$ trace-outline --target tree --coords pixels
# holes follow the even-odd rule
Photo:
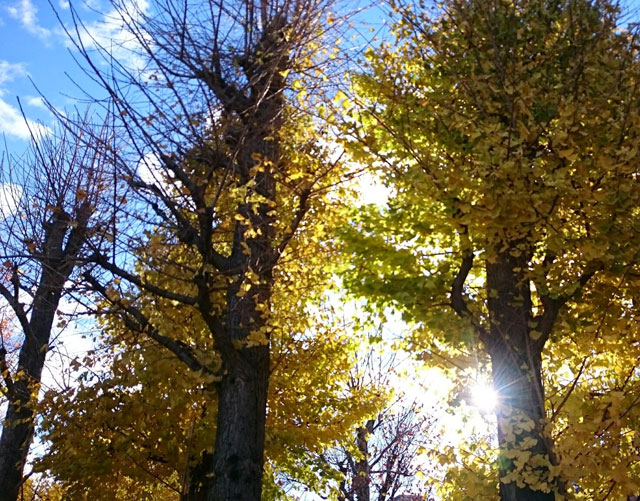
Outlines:
[[[123,219],[111,245],[95,249],[93,260],[97,267],[85,278],[132,330],[145,334],[176,355],[188,368],[218,379],[216,427],[213,456],[204,456],[196,495],[218,500],[260,499],[270,361],[270,339],[273,326],[270,314],[275,270],[308,212],[313,214],[326,187],[339,181],[339,162],[329,160],[327,148],[317,139],[327,133],[292,105],[290,97],[297,92],[303,105],[310,94],[304,83],[307,75],[315,78],[321,68],[322,12],[331,5],[323,1],[206,2],[156,2],[146,13],[124,1],[114,0],[112,17],[121,20],[143,68],[126,68],[93,41],[76,16],[73,38],[90,71],[108,93],[122,129],[128,136],[129,146],[118,151],[119,181],[128,184],[128,203],[121,214],[132,226],[126,227]],[[211,362],[217,357],[199,351],[195,339],[185,342],[161,331],[162,319],[134,303],[143,291],[154,296],[154,301],[172,301],[195,309],[221,361],[221,367]],[[179,242],[184,248],[171,262],[172,272],[182,283],[179,292],[154,278],[163,274],[151,261],[131,263],[133,251],[141,245],[143,233],[150,241],[149,258],[156,248]],[[120,282],[116,291],[104,285],[114,279]],[[146,165],[146,178],[137,166]]]
[[[400,397],[389,403],[383,412],[356,427],[354,444],[344,446],[324,455],[327,459],[343,476],[339,486],[338,500],[347,501],[378,501],[393,500],[403,495],[408,497],[414,496],[418,499],[428,499],[431,489],[427,482],[434,480],[425,474],[428,465],[425,457],[421,457],[421,453],[432,447],[434,437],[430,436],[433,417],[426,414],[417,402],[406,402]]]
[[[201,458],[208,455],[213,447],[210,430],[215,427],[217,411],[216,378],[205,372],[183,372],[180,361],[142,333],[131,329],[117,315],[103,316],[100,346],[91,353],[72,362],[76,383],[62,392],[51,390],[45,394],[42,440],[49,443],[48,451],[34,467],[61,482],[70,498],[163,500],[192,498],[203,477]],[[349,439],[354,425],[378,411],[381,396],[368,386],[346,389],[358,336],[350,331],[330,306],[322,303],[323,291],[331,275],[331,267],[301,266],[307,262],[314,263],[319,256],[327,262],[335,255],[335,245],[321,235],[326,231],[319,217],[308,221],[306,231],[296,236],[289,245],[287,263],[276,269],[273,296],[270,372],[265,448],[266,466],[263,490],[263,499],[286,499],[279,484],[282,477],[306,481],[319,490],[334,477],[318,457],[326,448]],[[219,365],[220,361],[206,327],[200,319],[195,308],[160,299],[150,294],[142,294],[133,304],[149,315],[156,314],[159,334],[172,336],[177,342],[194,342],[201,360],[208,354],[212,365]],[[185,250],[179,244],[152,248],[153,261],[166,265]],[[173,284],[172,290],[179,291],[182,285],[171,269],[165,267],[161,276],[154,276],[154,283]],[[322,213],[327,216],[337,208],[328,204]]]
[[[302,491],[312,492],[325,499],[335,499],[344,501],[389,500],[404,496],[426,499],[432,491],[431,485],[434,481],[433,462],[426,456],[436,441],[436,410],[426,408],[399,389],[405,380],[406,359],[399,363],[389,343],[374,342],[361,345],[347,374],[337,373],[334,383],[345,385],[345,395],[367,401],[376,392],[368,413],[358,415],[357,408],[339,418],[345,426],[340,435],[326,429],[325,434],[330,433],[333,439],[324,442],[324,448],[314,447],[314,436],[320,432],[316,429],[308,429],[308,438],[293,449],[284,441],[281,445],[283,465],[290,462],[298,447],[303,447],[302,459],[314,466],[310,475],[296,475],[295,470],[281,468],[283,487],[295,495],[285,498],[290,499]],[[378,328],[368,340],[377,339],[382,329]],[[356,308],[356,316],[363,313]],[[296,398],[305,402],[305,396]],[[318,428],[326,428],[321,423]]]
[[[98,225],[103,215],[99,210],[107,189],[104,178],[109,163],[104,151],[95,148],[86,140],[93,135],[106,140],[103,130],[89,132],[89,122],[85,121],[82,128],[72,133],[60,128],[57,135],[34,137],[27,153],[21,159],[8,159],[2,166],[2,180],[7,200],[0,215],[0,259],[1,263],[0,294],[3,304],[11,311],[15,328],[11,335],[10,347],[3,328],[0,337],[0,369],[4,385],[1,395],[8,401],[0,439],[0,483],[3,489],[2,500],[16,500],[23,481],[23,471],[33,437],[36,417],[34,406],[37,402],[43,367],[49,350],[57,311],[63,297],[76,288],[74,272],[82,259],[88,239],[98,235]],[[14,350],[18,351],[17,361],[8,361]]]
[[[386,208],[361,211],[357,221],[345,231],[355,260],[350,286],[383,305],[396,305],[423,330],[421,346],[482,347],[490,355],[494,385],[501,399],[497,408],[501,500],[552,500],[557,495],[584,494],[579,464],[582,454],[561,430],[577,421],[577,412],[561,417],[577,386],[582,388],[585,362],[600,355],[602,328],[616,341],[607,345],[621,355],[638,341],[614,324],[635,325],[637,315],[633,302],[638,261],[637,207],[638,93],[637,27],[623,24],[618,6],[607,1],[586,2],[581,0],[496,2],[449,0],[431,14],[420,4],[394,3],[396,44],[385,43],[377,53],[369,52],[367,72],[354,78],[357,105],[349,104],[353,154],[377,165],[394,196]],[[634,420],[629,390],[637,378],[612,368],[612,382],[600,386],[601,396],[625,406],[608,425],[591,435],[592,448],[606,437],[618,459],[627,454],[626,436]],[[593,468],[604,493],[632,494],[632,486],[621,484],[620,475],[635,463],[625,458],[612,482]],[[544,377],[559,384],[545,396]],[[366,261],[357,256],[365,245],[368,250]],[[559,371],[544,374],[545,363]],[[554,447],[553,436],[559,441],[560,451]]]

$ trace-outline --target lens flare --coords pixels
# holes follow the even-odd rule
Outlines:
[[[483,412],[490,412],[494,410],[498,402],[498,395],[494,388],[490,383],[484,382],[478,382],[471,388],[471,393],[473,405]]]

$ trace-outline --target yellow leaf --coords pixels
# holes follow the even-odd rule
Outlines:
[[[559,151],[559,156],[568,160],[572,162],[576,160],[578,157],[578,155],[574,150],[570,149],[567,149]]]

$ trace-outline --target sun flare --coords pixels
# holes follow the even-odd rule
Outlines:
[[[473,404],[475,406],[483,412],[489,412],[494,410],[498,402],[498,395],[493,386],[493,385],[487,382],[478,382],[472,387],[471,392]]]

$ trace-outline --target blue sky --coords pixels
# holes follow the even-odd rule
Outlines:
[[[17,97],[21,100],[25,114],[30,119],[52,124],[52,115],[47,112],[37,91],[30,79],[36,84],[40,92],[57,108],[70,108],[74,103],[72,97],[79,98],[83,94],[72,82],[70,77],[93,94],[100,93],[99,89],[95,88],[74,62],[70,44],[48,0],[0,0],[0,133],[4,138],[10,151],[18,152],[25,148],[29,132],[19,111]],[[78,13],[92,33],[104,44],[118,43],[125,36],[109,14],[111,9],[109,0],[76,0],[74,4]],[[50,0],[65,23],[70,21],[70,9],[68,0]],[[622,0],[634,12],[631,18],[640,19],[638,11],[640,0]],[[145,10],[152,0],[123,0],[127,3],[135,4]],[[125,58],[125,52],[120,50],[120,55]]]
[[[43,120],[48,123],[52,118],[45,110],[41,99],[29,79],[30,77],[56,106],[64,106],[66,101],[60,94],[71,86],[64,74],[65,70],[74,69],[73,61],[66,47],[66,43],[58,22],[47,1],[27,0],[1,0],[0,5],[0,47],[4,47],[0,54],[0,130],[5,136],[10,147],[19,147],[16,141],[28,138],[28,131],[19,112],[17,98],[21,100],[25,114],[30,118]],[[61,9],[61,3],[56,6]]]
[[[18,97],[22,104],[24,112],[30,120],[38,120],[51,125],[53,117],[46,109],[38,90],[57,108],[68,109],[78,102],[78,98],[82,98],[82,91],[72,82],[74,81],[96,96],[100,92],[83,73],[74,61],[72,47],[53,10],[47,0],[0,0],[0,132],[4,137],[10,151],[19,152],[25,148],[29,133],[18,107]],[[90,31],[102,44],[120,40],[124,34],[109,15],[110,9],[108,0],[82,0],[75,3],[77,11]],[[64,21],[70,24],[70,14],[69,3],[64,0],[52,0],[53,6]],[[144,8],[149,4],[146,0],[131,0]],[[85,108],[80,101],[79,108]]]

